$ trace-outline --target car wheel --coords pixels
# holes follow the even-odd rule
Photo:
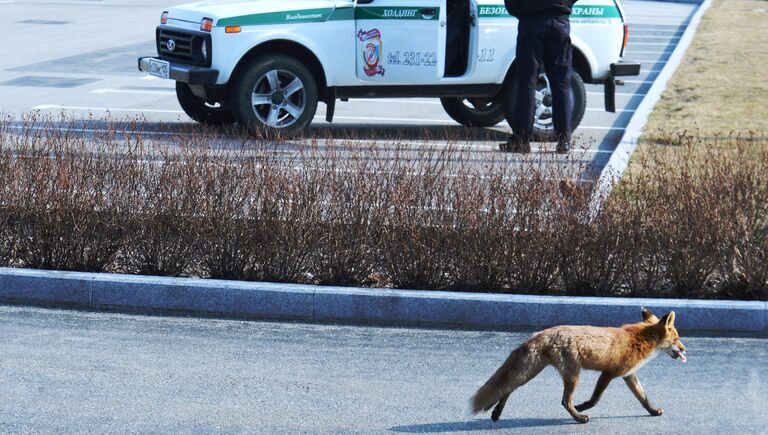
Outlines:
[[[552,104],[551,89],[546,75],[542,73],[539,77],[535,95],[535,104],[532,135],[532,139],[536,141],[547,142],[557,141],[552,118]],[[571,91],[573,99],[572,126],[575,131],[582,120],[586,110],[586,92],[583,80],[577,72],[573,70],[571,81]],[[511,125],[514,118],[514,108],[516,104],[517,84],[513,73],[502,91],[502,103],[505,108],[506,118]]]
[[[290,137],[302,133],[311,122],[316,112],[318,100],[318,91],[316,82],[310,70],[301,62],[289,56],[283,55],[265,55],[251,60],[246,64],[236,79],[232,91],[232,98],[234,102],[234,110],[239,123],[252,132],[270,137]]]
[[[225,106],[209,104],[205,100],[194,95],[188,84],[181,82],[176,82],[176,94],[180,105],[185,113],[196,122],[208,125],[222,125],[234,123],[236,119],[231,106]]]
[[[441,102],[443,107],[446,112],[452,119],[461,124],[470,127],[490,127],[495,125],[504,120],[504,111],[502,105],[492,99],[470,98],[441,98]]]

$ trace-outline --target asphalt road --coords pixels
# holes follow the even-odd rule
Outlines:
[[[0,112],[17,116],[34,109],[49,114],[63,113],[78,118],[111,116],[115,118],[140,117],[143,131],[162,139],[179,126],[190,122],[178,107],[171,82],[155,79],[136,71],[136,57],[154,53],[154,30],[163,7],[188,1],[167,0],[160,3],[143,0],[105,0],[96,2],[88,0],[0,0],[0,15],[7,17],[5,37],[0,49],[3,65],[0,70]],[[628,16],[631,36],[625,58],[643,62],[641,76],[627,78],[626,85],[618,89],[617,114],[604,113],[602,86],[588,85],[588,111],[575,136],[575,145],[581,149],[571,157],[594,165],[592,171],[598,171],[608,161],[633,113],[670,55],[696,8],[694,4],[628,0],[622,2]],[[475,160],[482,161],[496,158],[498,142],[504,140],[508,131],[506,124],[490,129],[468,131],[451,120],[443,111],[437,100],[427,99],[354,100],[337,104],[336,121],[330,127],[324,120],[324,107],[320,107],[314,125],[315,133],[335,137],[357,136],[373,140],[392,138],[419,147],[426,132],[434,143],[440,144],[456,134],[462,137],[458,146],[469,151]],[[538,144],[533,148],[543,152],[536,157],[545,161],[563,161],[553,151],[553,144]],[[85,129],[98,129],[100,124],[95,122]],[[330,134],[318,130],[331,127]],[[525,159],[514,155],[510,160]]]
[[[649,417],[622,382],[612,383],[586,425],[575,424],[560,404],[562,382],[551,367],[513,395],[500,422],[493,424],[486,415],[471,417],[465,414],[467,399],[528,334],[250,322],[188,318],[152,317],[0,306],[0,432],[24,433],[101,432],[161,432],[208,433],[213,432],[304,433],[354,432],[451,433],[475,431],[533,433],[719,433],[765,433],[768,423],[765,400],[768,395],[768,340],[682,337],[689,350],[689,362],[684,365],[661,354],[638,373],[651,400],[666,411],[662,417]],[[575,399],[587,399],[597,378],[595,372],[585,372]]]

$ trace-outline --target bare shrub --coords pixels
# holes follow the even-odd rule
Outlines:
[[[603,296],[621,294],[624,290],[625,265],[622,252],[628,230],[627,222],[622,219],[621,210],[615,210],[615,201],[605,201],[602,210],[594,212],[594,192],[590,184],[582,183],[566,189],[561,189],[561,194],[571,197],[570,207],[559,215],[561,236],[559,241],[560,257],[559,272],[565,294],[577,296],[591,295]]]
[[[208,169],[209,162],[205,153],[183,153],[165,150],[160,150],[156,158],[147,153],[142,161],[126,162],[127,171],[121,174],[125,180],[135,184],[137,188],[131,189],[133,194],[131,215],[126,225],[130,228],[124,244],[126,255],[126,267],[136,270],[139,274],[179,276],[187,272],[197,257],[196,232],[198,221],[203,177]]]
[[[446,155],[442,155],[433,147],[420,148],[412,159],[400,157],[408,151],[400,146],[394,150],[394,158],[388,173],[382,177],[380,194],[387,207],[382,224],[382,253],[384,269],[396,287],[420,289],[444,289],[449,286],[450,248],[453,231],[449,219],[449,204],[446,200],[450,179],[446,173],[449,160]]]
[[[670,294],[682,297],[724,297],[723,287],[765,290],[764,279],[768,266],[759,260],[764,254],[761,229],[765,227],[766,189],[767,178],[764,169],[768,156],[764,148],[756,147],[753,140],[746,141],[736,135],[687,144],[675,152],[659,149],[646,155],[640,165],[654,169],[623,179],[621,188],[614,192],[613,199],[630,225],[626,228],[631,235],[626,253],[629,285],[633,292],[640,294]],[[753,276],[747,276],[739,265],[745,258]],[[708,146],[707,152],[693,152],[693,147]],[[729,297],[742,298],[728,291]]]
[[[378,266],[376,253],[381,239],[381,225],[386,206],[380,194],[381,174],[387,169],[378,161],[372,161],[365,158],[365,154],[373,152],[371,146],[360,143],[354,145],[356,149],[348,150],[329,139],[326,144],[322,167],[329,171],[324,183],[323,198],[319,205],[323,210],[319,224],[320,232],[316,254],[312,258],[311,271],[315,281],[321,284],[344,285],[360,285],[367,282],[371,274]],[[346,163],[339,165],[346,151],[348,154]]]
[[[252,250],[256,243],[256,226],[249,216],[248,211],[252,201],[258,202],[258,179],[252,176],[256,171],[256,159],[241,157],[236,165],[233,157],[225,157],[209,166],[209,170],[202,175],[202,187],[200,193],[200,224],[196,232],[200,245],[201,263],[211,278],[245,280],[252,263]]]
[[[522,157],[462,147],[464,130],[411,129],[401,134],[423,140],[417,145],[392,136],[374,142],[375,130],[362,139],[321,131],[311,141],[257,140],[235,131],[179,126],[155,126],[168,134],[149,137],[141,120],[76,120],[31,115],[22,119],[3,118],[0,129],[0,264],[59,270],[107,271],[333,285],[367,285],[406,288],[581,295],[669,296],[701,298],[767,299],[768,279],[768,141],[761,135],[703,138],[688,132],[658,136],[676,146],[645,154],[633,164],[646,169],[629,173],[596,210],[590,169],[573,160],[541,155]],[[712,147],[692,158],[692,147]]]
[[[114,159],[104,157],[98,148],[85,153],[85,137],[68,129],[50,129],[48,124],[40,135],[37,131],[16,147],[8,143],[8,135],[4,137],[3,152],[14,164],[7,174],[3,203],[7,204],[9,224],[6,228],[16,257],[28,267],[66,270],[103,271],[113,260],[122,240],[124,228],[115,218],[114,197],[111,192],[117,190],[116,179],[110,176],[117,164]]]

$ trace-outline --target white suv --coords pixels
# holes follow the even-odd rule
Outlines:
[[[489,0],[213,0],[176,7],[162,13],[161,24],[155,31],[158,56],[139,58],[139,69],[157,76],[175,80],[178,99],[184,111],[197,122],[216,124],[238,122],[250,129],[272,134],[295,135],[304,130],[314,118],[319,100],[327,104],[326,119],[331,122],[337,99],[388,97],[439,97],[448,115],[465,126],[488,127],[512,117],[517,19],[508,15],[502,2]],[[620,61],[629,34],[623,11],[618,0],[581,0],[571,15],[575,73],[571,82],[574,99],[574,127],[581,121],[586,107],[585,82],[605,84],[605,110],[614,111],[616,76],[639,75],[640,64]],[[544,141],[553,137],[551,98],[545,74],[541,74],[533,133]]]

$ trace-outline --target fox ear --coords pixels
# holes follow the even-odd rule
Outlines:
[[[658,322],[663,325],[667,328],[674,328],[675,314],[674,310],[669,312],[669,313],[662,317],[662,319]]]
[[[647,322],[654,322],[658,321],[658,319],[651,311],[644,307],[641,307],[641,313],[644,321]]]

